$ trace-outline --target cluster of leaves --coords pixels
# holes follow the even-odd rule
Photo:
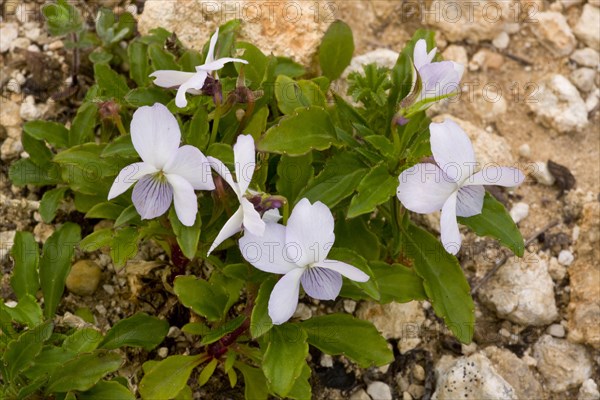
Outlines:
[[[17,308],[0,307],[5,336],[0,336],[6,349],[1,374],[7,398],[19,398],[33,390],[84,398],[89,391],[122,390],[121,382],[99,380],[120,367],[122,358],[112,352],[111,331],[156,324],[154,336],[119,343],[151,349],[161,341],[165,330],[153,316],[135,316],[122,321],[104,336],[89,328],[65,334],[53,333],[51,322],[60,300],[75,244],[86,252],[108,247],[115,266],[122,267],[136,254],[140,241],[151,240],[163,247],[173,265],[201,276],[199,265],[210,264],[212,273],[205,279],[189,275],[176,277],[172,288],[179,300],[202,320],[184,325],[183,332],[198,336],[203,349],[199,354],[170,356],[161,361],[146,361],[139,391],[143,398],[192,398],[188,380],[194,370],[201,368],[197,384],[204,385],[220,365],[233,387],[242,373],[247,399],[265,399],[270,395],[300,399],[311,398],[310,368],[306,361],[310,345],[332,355],[342,354],[362,367],[387,364],[393,360],[392,352],[372,324],[341,313],[273,326],[267,312],[267,301],[277,279],[246,264],[232,238],[226,241],[208,258],[205,251],[227,219],[234,199],[224,191],[199,195],[199,214],[193,227],[182,226],[172,208],[164,218],[141,220],[127,195],[107,202],[109,187],[120,169],[138,159],[126,129],[136,108],[161,102],[178,118],[184,142],[233,167],[232,145],[239,133],[252,134],[260,154],[252,185],[261,192],[285,196],[290,208],[302,198],[325,203],[336,214],[336,243],[329,257],[356,266],[372,278],[366,283],[344,281],[340,296],[383,303],[429,299],[436,313],[460,341],[468,343],[473,335],[474,309],[467,282],[456,258],[446,252],[435,237],[412,222],[395,197],[399,173],[430,154],[428,119],[422,110],[401,127],[393,122],[399,104],[411,91],[413,69],[411,57],[416,41],[423,38],[433,47],[433,32],[417,31],[391,70],[368,65],[363,73],[350,75],[350,93],[359,105],[352,104],[330,88],[350,63],[354,47],[352,33],[344,22],[334,22],[325,34],[318,53],[322,75],[313,76],[289,58],[263,54],[254,44],[234,40],[241,22],[233,20],[220,27],[218,56],[242,56],[249,64],[229,64],[218,73],[224,104],[216,109],[213,96],[192,96],[186,108],[176,108],[173,92],[154,87],[148,75],[157,70],[193,71],[206,57],[207,45],[202,52],[184,48],[172,34],[161,28],[127,42],[126,51],[119,44],[135,31],[129,15],[115,17],[109,10],[101,10],[94,34],[85,28],[75,8],[60,0],[46,15],[51,34],[75,34],[74,46],[93,48],[88,57],[93,64],[94,82],[68,128],[59,122],[34,121],[24,124],[23,145],[30,156],[10,166],[12,184],[46,186],[39,210],[44,222],[52,223],[65,199],[72,199],[75,208],[90,220],[114,220],[113,226],[97,230],[80,241],[78,225],[66,223],[47,241],[40,260],[18,249],[35,248],[32,236],[19,232],[15,245],[13,287],[19,300]],[[487,195],[482,214],[459,221],[481,235],[491,235],[520,255],[524,251],[522,238],[501,204]],[[57,364],[93,372],[93,376],[64,379],[64,367],[58,379]],[[50,248],[69,248],[49,267]],[[45,304],[42,314],[36,295],[40,282]],[[20,332],[11,328],[11,321],[31,328]],[[78,338],[89,333],[98,337],[83,344]],[[38,334],[45,339],[33,343]]]

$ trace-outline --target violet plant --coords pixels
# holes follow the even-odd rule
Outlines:
[[[105,223],[82,239],[78,224],[67,221],[50,240],[71,250],[51,265],[45,248],[40,259],[26,259],[27,249],[38,247],[29,233],[19,233],[13,249],[16,308],[0,304],[2,328],[0,376],[3,398],[24,398],[23,394],[38,393],[64,399],[97,393],[135,398],[127,381],[105,378],[122,366],[120,358],[105,355],[119,346],[136,345],[150,351],[164,339],[166,323],[150,315],[123,325],[112,343],[93,327],[95,339],[65,353],[39,343],[31,352],[29,333],[36,329],[49,329],[59,307],[75,246],[86,253],[108,248],[115,268],[127,268],[142,242],[153,241],[167,254],[165,286],[194,317],[180,329],[196,338],[200,345],[190,354],[177,354],[144,363],[137,389],[142,399],[188,399],[215,374],[227,376],[233,388],[242,374],[246,399],[265,399],[270,396],[310,399],[309,345],[331,355],[342,355],[362,367],[388,365],[394,358],[388,344],[371,323],[346,314],[328,312],[338,298],[381,302],[427,300],[460,342],[470,343],[474,328],[474,307],[467,282],[456,256],[462,243],[457,221],[479,234],[493,237],[521,257],[524,251],[523,239],[505,209],[482,185],[517,186],[524,178],[517,169],[477,166],[469,139],[454,122],[432,123],[424,112],[432,103],[458,93],[463,66],[439,59],[431,31],[417,30],[392,69],[371,66],[349,76],[349,94],[334,92],[333,84],[350,63],[354,49],[352,32],[346,24],[336,20],[326,32],[318,52],[321,74],[313,75],[284,55],[265,55],[252,44],[235,40],[241,21],[229,21],[216,30],[202,52],[185,49],[171,33],[159,28],[127,41],[134,27],[124,28],[108,10],[102,10],[93,33],[80,18],[63,19],[47,14],[49,30],[60,36],[72,32],[94,39],[78,47],[93,65],[94,81],[69,125],[53,121],[32,121],[24,125],[23,144],[29,156],[12,164],[9,177],[15,186],[32,185],[44,188],[39,214],[50,224],[68,199],[88,221]],[[428,213],[441,210],[442,242],[413,221],[410,212]],[[302,295],[323,301],[320,314],[303,322],[292,317]],[[70,371],[93,368],[94,376],[57,378],[63,365]],[[63,0],[53,5],[68,15],[78,15],[76,9]],[[43,312],[36,293],[41,286],[44,299]]]

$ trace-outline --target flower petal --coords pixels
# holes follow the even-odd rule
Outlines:
[[[318,267],[308,267],[302,275],[301,278],[302,285],[306,293],[313,298],[321,300],[334,300],[338,295],[342,286],[342,277],[340,273],[329,269]]]
[[[192,77],[182,84],[177,91],[175,102],[177,107],[182,108],[187,106],[187,100],[185,94],[186,92],[196,90],[200,90],[204,85],[204,83],[208,75],[208,73],[204,71],[199,71],[194,73]]]
[[[464,185],[495,185],[509,187],[514,187],[523,183],[525,176],[521,170],[517,168],[509,167],[488,166],[468,178],[464,183]]]
[[[198,204],[197,197],[192,186],[192,184],[183,177],[173,174],[165,174],[165,176],[173,188],[175,210],[178,218],[184,226],[190,226],[194,225],[198,209]]]
[[[258,212],[250,201],[243,196],[240,200],[241,206],[243,210],[243,225],[244,229],[250,232],[255,235],[260,236],[264,233],[265,227],[265,223]]]
[[[243,215],[243,210],[241,205],[236,212],[229,219],[222,228],[215,239],[208,252],[207,255],[210,255],[212,251],[228,238],[234,235],[242,229]]]
[[[299,266],[304,266],[324,260],[335,240],[334,229],[334,220],[331,212],[326,205],[318,201],[311,205],[308,199],[303,198],[295,206],[288,220],[286,235],[287,256]]]
[[[236,58],[224,57],[204,64],[196,67],[196,71],[203,71],[210,72],[219,70],[223,68],[227,63],[232,62],[239,62],[244,64],[248,64],[248,61],[242,59]]]
[[[441,214],[440,226],[441,228],[441,240],[444,247],[448,253],[455,255],[458,253],[462,241],[456,217],[456,210],[457,194],[453,193],[443,206]]]
[[[441,123],[430,123],[430,130],[431,135],[430,140],[432,153],[437,164],[448,177],[460,184],[475,172],[476,162],[473,147],[469,138],[459,125],[450,119],[446,119]]]
[[[456,215],[462,217],[469,217],[480,214],[482,211],[485,193],[485,188],[480,185],[474,185],[472,186],[464,186],[459,189],[457,193],[457,200]]]
[[[427,42],[423,39],[419,39],[415,45],[413,55],[413,61],[414,65],[417,70],[431,62],[435,56],[437,50],[436,48],[432,49],[428,54],[427,51]]]
[[[157,172],[156,168],[149,164],[144,162],[136,162],[138,163],[133,163],[123,168],[116,177],[110,189],[108,196],[108,200],[115,198],[129,189],[129,187],[139,180],[143,176]]]
[[[265,223],[272,222],[278,222],[282,217],[278,209],[271,209],[264,212],[262,218]]]
[[[293,269],[298,268],[298,266],[286,259],[285,244],[285,234],[286,230],[285,226],[275,223],[267,223],[263,235],[261,236],[253,234],[247,230],[244,231],[244,235],[239,239],[239,247],[244,259],[258,269],[263,271],[272,273],[285,274]]]
[[[340,261],[334,260],[326,259],[323,261],[315,264],[316,266],[335,271],[339,273],[347,278],[357,282],[365,282],[370,279],[369,275],[368,275],[359,269],[349,264]]]
[[[255,154],[255,146],[253,137],[250,135],[239,135],[236,143],[233,147],[235,164],[236,181],[237,180],[239,186],[240,194],[243,195],[246,191],[251,181],[256,167]]]
[[[215,188],[211,172],[211,168],[207,159],[198,148],[190,145],[184,145],[178,149],[172,158],[168,161],[164,167],[164,172],[168,174],[175,174],[181,176],[189,182],[195,190],[214,190]]]
[[[211,63],[214,59],[214,53],[216,45],[216,43],[218,39],[219,31],[219,27],[217,27],[217,28],[213,35],[212,35],[210,40],[208,52],[204,64]]]
[[[426,99],[434,99],[447,96],[460,91],[460,83],[464,69],[463,65],[450,61],[442,61],[423,65],[418,71],[421,78],[422,85],[422,89],[417,102]]]
[[[181,139],[181,135],[178,123],[176,119],[164,105],[157,103],[152,106],[144,106],[139,108],[134,112],[131,124],[131,137],[133,145],[143,161],[154,166],[158,170],[162,169],[168,160],[176,153]]]
[[[295,312],[298,302],[299,288],[301,276],[304,272],[304,268],[294,268],[283,276],[275,285],[269,299],[268,308],[268,312],[274,325],[279,325],[289,320]]]
[[[135,207],[142,219],[152,219],[164,214],[168,209],[171,203],[173,196],[173,190],[170,184],[166,180],[158,178],[154,175],[144,175],[135,186],[132,193],[132,200]]]
[[[171,70],[157,70],[148,76],[156,78],[153,82],[155,85],[166,88],[173,88],[178,87],[183,84],[191,78],[195,73],[191,72],[187,72]]]
[[[399,177],[399,185],[397,191],[397,196],[405,208],[411,211],[424,214],[439,211],[449,197],[458,187],[454,182],[444,175],[440,168],[437,165],[430,163],[417,164],[401,173]]]
[[[239,186],[233,179],[233,177],[229,169],[225,165],[225,164],[218,159],[210,156],[207,159],[212,169],[224,179],[234,191],[239,199],[244,193],[240,193]]]

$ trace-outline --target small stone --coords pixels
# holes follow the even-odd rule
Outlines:
[[[473,354],[477,351],[477,344],[474,342],[469,343],[471,344],[461,344],[461,351],[463,355],[468,355],[466,356]]]
[[[584,0],[560,0],[561,3],[565,9],[567,9],[573,6],[577,5],[582,4]]]
[[[5,261],[10,253],[10,249],[12,248],[14,242],[14,238],[17,232],[13,230],[11,231],[6,231],[0,232],[0,263]]]
[[[500,50],[506,49],[509,45],[510,41],[510,37],[507,32],[503,31],[504,32],[501,32],[493,39],[492,44],[498,49],[502,49]]]
[[[25,30],[25,32],[24,32],[26,37],[33,42],[36,42],[38,39],[40,35],[41,31],[39,27],[32,27],[30,28]]]
[[[533,345],[534,355],[538,362],[538,369],[544,378],[548,389],[553,392],[558,393],[576,387],[591,377],[593,365],[585,347],[578,344],[574,344],[563,339],[558,339],[548,335],[544,335]]]
[[[410,394],[410,393],[406,391],[402,393],[404,394],[403,395],[402,400],[413,400],[413,398]]]
[[[548,271],[550,275],[555,282],[561,282],[565,277],[567,273],[567,268],[559,263],[556,257],[552,257],[549,262],[548,265]]]
[[[0,159],[5,161],[17,158],[23,150],[22,142],[18,139],[16,139],[9,137],[5,139],[0,147]]]
[[[541,44],[545,47],[557,58],[568,56],[574,50],[576,43],[576,39],[571,30],[564,15],[559,12],[553,11],[536,13],[537,23],[530,25],[534,34],[539,40]]]
[[[298,318],[301,320],[306,320],[311,318],[312,316],[312,312],[309,306],[303,303],[298,303],[298,305],[294,314],[293,315],[294,318]]]
[[[97,304],[94,308],[95,308],[97,312],[101,315],[106,315],[107,313],[106,307],[105,306],[101,304]]]
[[[510,211],[510,215],[514,222],[518,223],[528,216],[529,210],[529,206],[527,203],[521,202],[517,202],[519,203],[514,204]]]
[[[54,51],[60,49],[64,47],[64,42],[63,44],[62,40],[58,40],[48,44],[47,49],[51,51]]]
[[[586,110],[586,111],[591,112],[597,108],[599,103],[600,103],[600,89],[597,88],[589,94],[585,104]]]
[[[357,304],[357,302],[353,300],[349,299],[345,299],[344,301],[343,299],[343,305],[344,309],[347,313],[352,314],[355,312]]]
[[[571,55],[570,59],[575,62],[581,66],[593,68],[598,69],[600,62],[600,52],[597,51],[589,47],[584,48],[575,50]]]
[[[114,286],[106,284],[102,286],[105,292],[110,295],[114,295],[115,292],[114,287]]]
[[[588,379],[584,381],[580,389],[578,395],[577,400],[600,400],[600,393],[597,386],[596,382],[592,379]]]
[[[547,328],[546,332],[550,335],[554,337],[561,338],[563,338],[566,334],[564,326],[560,324],[552,324]]]
[[[28,39],[24,37],[19,37],[11,42],[10,49],[11,52],[14,52],[16,48],[17,49],[26,49],[31,45],[31,41]]]
[[[157,354],[159,357],[164,359],[165,358],[168,356],[169,351],[167,347],[161,347],[157,350]]]
[[[414,398],[420,399],[424,395],[425,391],[425,390],[424,386],[415,384],[410,384],[408,389],[408,393]]]
[[[22,120],[19,114],[19,110],[20,106],[16,102],[3,100],[1,104],[0,111],[0,125],[3,125],[5,127],[16,127],[21,126]]]
[[[554,184],[555,180],[554,176],[550,172],[547,166],[547,163],[540,161],[533,163],[533,170],[531,175],[535,178],[538,183],[548,186],[552,186]]]
[[[453,61],[462,65],[465,66],[468,64],[468,56],[466,48],[462,46],[456,45],[450,45],[443,51],[442,55],[445,60]]]
[[[487,346],[484,351],[485,354],[491,362],[494,369],[505,381],[512,386],[515,391],[517,398],[525,400],[541,399],[544,398],[541,385],[530,369],[524,358],[520,358],[510,351],[506,349],[502,349],[495,346]]]
[[[474,109],[477,115],[485,122],[491,122],[496,121],[501,118],[506,112],[508,108],[507,103],[503,95],[495,89],[491,88],[484,88],[486,89],[476,91],[473,100]]]
[[[413,368],[413,376],[417,381],[422,382],[424,381],[426,376],[425,369],[419,364],[415,364]]]
[[[587,92],[591,91],[594,87],[594,83],[596,76],[597,72],[590,68],[580,68],[573,71],[570,75],[571,80],[575,86],[583,92]]]
[[[517,22],[507,22],[504,27],[504,31],[509,34],[515,34],[521,31],[521,27],[519,23]]]
[[[176,326],[171,326],[168,331],[167,336],[167,337],[172,338],[176,338],[180,336],[181,334],[181,330]]]
[[[41,243],[45,243],[48,238],[54,233],[55,229],[53,225],[47,224],[41,222],[35,225],[33,232],[35,240]]]
[[[350,400],[371,400],[371,398],[364,389],[361,388],[355,392],[350,396]]]
[[[390,387],[386,383],[378,381],[374,381],[369,384],[367,388],[367,392],[372,399],[381,400],[392,400],[392,395]]]
[[[525,143],[521,145],[518,150],[520,156],[526,158],[530,158],[531,154],[531,149],[529,145],[530,144]]]
[[[477,71],[482,68],[484,71],[491,70],[499,69],[504,63],[504,59],[502,55],[498,53],[491,51],[487,49],[482,49],[475,53],[468,65],[470,71]]]
[[[0,23],[3,26],[0,26],[0,53],[7,52],[10,48],[12,43],[18,36],[18,25],[15,23]]]
[[[572,264],[574,260],[574,256],[571,251],[567,250],[561,250],[558,256],[558,262],[562,265],[567,267],[571,265]]]
[[[600,49],[600,9],[590,4],[585,4],[583,7],[583,11],[578,22],[576,24],[573,31],[578,38],[591,48]]]
[[[329,368],[333,367],[334,364],[332,356],[324,353],[321,357],[320,360],[320,364],[322,367]]]
[[[21,118],[26,121],[30,121],[38,119],[42,116],[42,112],[36,106],[34,97],[30,95],[26,97],[22,104],[21,103],[20,114]]]
[[[99,284],[101,276],[101,269],[94,261],[88,260],[80,260],[73,265],[66,281],[66,286],[69,291],[77,295],[86,296],[93,294],[97,288]]]

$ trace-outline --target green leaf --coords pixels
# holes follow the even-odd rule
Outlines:
[[[185,387],[191,373],[194,368],[204,361],[204,355],[187,356],[183,355],[175,355],[167,358],[153,365],[150,370],[146,372],[140,383],[139,388],[140,393],[143,399],[153,400],[156,399],[168,399],[173,398]]]
[[[65,339],[62,345],[62,348],[69,352],[78,353],[85,353],[94,351],[102,341],[103,337],[101,333],[95,329],[91,328],[81,328]]]
[[[38,166],[44,168],[52,159],[53,155],[49,148],[48,148],[43,140],[39,140],[34,138],[30,135],[24,132],[21,137],[23,148],[29,155],[29,158]]]
[[[279,75],[276,80],[275,85],[275,94],[278,104],[279,109],[285,114],[293,114],[296,109],[312,105],[324,107],[326,101],[325,97],[318,85],[311,81],[306,80],[296,81],[284,75]]]
[[[257,149],[260,151],[291,155],[292,156],[304,155],[314,149],[319,150],[324,150],[337,143],[337,138],[334,126],[328,113],[323,108],[314,106],[304,109],[299,109],[293,114],[285,117],[276,125],[267,130],[262,140],[258,142]]]
[[[18,304],[14,308],[6,307],[5,311],[10,315],[13,320],[26,325],[31,328],[37,326],[42,322],[43,318],[42,310],[35,297],[30,294],[26,294],[20,298]]]
[[[267,400],[269,393],[267,387],[267,382],[263,372],[259,368],[255,368],[240,362],[236,362],[235,367],[244,375],[244,394],[246,400]]]
[[[188,144],[196,147],[204,151],[209,142],[210,136],[209,129],[208,114],[204,106],[199,106],[193,116],[188,126],[188,129],[184,130],[184,141]]]
[[[239,316],[229,321],[217,328],[211,331],[203,337],[200,343],[202,345],[207,345],[215,342],[219,340],[224,336],[240,327],[246,318],[244,315],[239,315]]]
[[[176,63],[174,55],[164,50],[162,45],[155,43],[148,45],[148,55],[150,59],[153,71],[160,70],[180,70],[180,66]]]
[[[109,330],[100,345],[101,348],[110,349],[116,349],[123,346],[137,347],[141,347],[147,351],[152,350],[163,341],[169,329],[169,324],[164,320],[142,313],[138,313],[133,316],[119,321]]]
[[[168,217],[177,240],[177,242],[185,257],[190,260],[194,259],[198,246],[202,222],[200,212],[196,216],[196,220],[193,226],[184,226],[179,220],[173,207],[169,211]]]
[[[402,227],[402,243],[404,247],[404,255],[414,261],[413,265],[417,274],[423,279],[425,291],[437,315],[444,319],[447,326],[462,343],[471,343],[474,327],[474,306],[469,287],[462,270],[456,258],[445,251],[443,247],[435,237],[413,224],[409,224],[408,228]]]
[[[83,21],[79,12],[75,7],[64,0],[59,0],[55,3],[46,3],[41,10],[45,18],[48,29],[51,35],[56,36],[64,35],[70,33],[74,33],[82,31],[84,27]]]
[[[115,381],[100,381],[90,389],[77,395],[78,400],[135,400],[135,397],[126,387]]]
[[[199,373],[198,382],[199,386],[201,386],[205,385],[213,374],[215,370],[218,363],[218,359],[212,359],[202,370],[200,374]]]
[[[127,261],[132,258],[137,254],[138,250],[139,233],[137,228],[133,227],[126,227],[121,229],[116,230],[111,248],[111,257],[116,267],[123,267]]]
[[[105,202],[94,205],[86,214],[84,218],[91,218],[110,219],[114,220],[118,218],[124,210],[123,206],[110,202]]]
[[[378,285],[381,297],[380,302],[384,304],[394,301],[401,303],[408,302],[414,300],[426,300],[427,298],[423,284],[423,280],[418,276],[414,270],[400,264],[394,264],[390,265],[381,261],[372,261],[370,265],[376,281]]]
[[[327,354],[336,355],[342,354],[355,362],[362,368],[367,368],[374,365],[379,366],[392,362],[394,358],[392,351],[388,347],[387,342],[370,322],[364,321],[347,314],[332,314],[314,317],[301,323],[302,328],[307,332],[309,343]]]
[[[511,217],[502,204],[486,192],[483,205],[482,213],[468,218],[462,217],[458,217],[458,222],[468,226],[479,236],[489,236],[498,240],[519,257],[523,257],[524,251],[524,241],[518,228]]]
[[[129,74],[131,79],[139,86],[145,86],[149,80],[149,67],[147,51],[148,46],[138,40],[134,40],[129,44],[127,49],[130,67]]]
[[[113,55],[109,53],[103,49],[98,49],[90,53],[88,57],[91,62],[95,64],[96,63],[103,63],[107,64],[113,59]]]
[[[125,135],[119,137],[109,144],[102,150],[101,155],[102,158],[114,157],[118,157],[126,159],[139,158],[139,156],[132,143],[131,136],[129,135]]]
[[[175,280],[173,285],[174,291],[183,305],[191,309],[196,313],[206,318],[210,321],[219,321],[223,316],[229,297],[224,288],[220,286],[213,285],[206,281],[201,279],[197,279],[192,276],[178,276]]]
[[[263,358],[262,369],[269,384],[270,389],[279,396],[284,397],[290,392],[295,382],[301,375],[308,354],[307,333],[297,324],[286,323],[286,324],[274,326],[270,331],[269,340]]]
[[[3,355],[2,359],[6,367],[7,376],[7,380],[11,381],[16,377],[18,373],[22,371],[31,365],[35,357],[41,352],[43,344],[50,336],[53,330],[53,326],[49,321],[29,331],[23,333],[15,340],[9,342]]]
[[[51,376],[49,380],[50,383],[46,389],[46,393],[59,392],[67,392],[72,390],[85,391],[92,387],[103,377],[108,374],[117,370],[123,362],[122,358],[119,354],[102,350],[97,350],[92,353],[85,353],[80,355],[74,359],[67,362],[55,371]]]
[[[311,202],[320,201],[332,208],[342,200],[352,194],[368,170],[358,157],[348,152],[344,152],[336,155],[328,160],[323,171],[308,186],[299,197],[307,197]]]
[[[56,163],[51,163],[47,166],[43,168],[35,164],[32,160],[27,158],[18,160],[11,165],[9,171],[9,179],[14,186],[23,186],[30,184],[38,186],[51,185],[55,185],[61,182],[60,168]]]
[[[114,226],[115,228],[126,224],[130,223],[135,225],[137,222],[142,221],[134,205],[131,205],[126,208],[123,211],[115,221]]]
[[[114,234],[113,230],[110,228],[104,228],[96,231],[85,237],[79,244],[80,249],[86,252],[91,252],[100,249],[101,247],[108,246],[112,242]]]
[[[258,338],[268,332],[273,326],[272,320],[268,314],[268,302],[273,288],[277,281],[277,277],[271,276],[263,281],[259,289],[255,302],[254,308],[252,309],[250,329],[251,336],[254,338]]]
[[[256,143],[265,131],[269,114],[269,107],[262,107],[254,112],[250,120],[244,130],[245,134],[250,134],[254,139]]]
[[[16,295],[19,300],[28,295],[35,296],[40,286],[38,274],[39,254],[39,247],[32,233],[28,232],[18,231],[15,235],[14,242],[11,250],[11,254],[14,260],[14,266],[12,275],[10,280],[11,286]]]
[[[347,24],[339,20],[337,20],[330,25],[324,36],[318,51],[320,66],[323,74],[332,81],[340,77],[343,72],[346,68],[350,64],[354,50],[354,44],[352,30]]]
[[[305,362],[302,367],[301,373],[299,377],[294,383],[293,387],[287,395],[290,399],[305,400],[312,400],[312,389],[311,385],[309,381],[311,374],[311,370],[310,366]]]
[[[352,249],[358,254],[367,260],[372,260],[379,259],[380,251],[380,245],[378,237],[373,233],[365,220],[369,217],[348,219],[342,217],[336,219],[335,232],[335,245],[344,248]]]
[[[69,132],[69,145],[72,146],[87,142],[93,139],[94,135],[94,129],[96,125],[96,119],[98,111],[97,105],[91,102],[84,102],[79,108],[75,117],[72,122],[72,125]]]
[[[374,211],[376,206],[385,202],[396,193],[398,185],[398,178],[391,175],[384,164],[379,164],[366,174],[358,186],[358,194],[352,198],[348,212],[347,217],[351,218]]]
[[[32,137],[39,140],[44,140],[53,146],[59,148],[68,147],[69,130],[62,124],[55,122],[38,120],[26,122],[23,126],[23,131]]]
[[[257,47],[250,43],[244,42],[238,42],[235,46],[239,49],[243,49],[243,54],[240,58],[248,61],[249,64],[235,63],[235,66],[238,72],[243,69],[245,78],[251,81],[249,87],[258,88],[263,79],[267,65],[267,58]]]
[[[62,296],[67,276],[71,268],[71,261],[75,248],[81,239],[81,230],[79,225],[69,222],[63,225],[51,235],[43,246],[42,255],[39,265],[39,274],[41,286],[44,297],[44,316],[52,319]]]
[[[106,64],[94,64],[94,74],[96,82],[105,96],[114,98],[118,100],[123,99],[130,90],[124,77],[113,70]]]
[[[312,166],[312,154],[308,152],[305,156],[293,157],[285,155],[282,156],[278,164],[277,171],[278,179],[276,185],[278,193],[286,197],[292,207],[300,193],[307,185],[309,181],[313,178],[314,170]]]
[[[156,103],[160,103],[164,105],[168,104],[172,97],[169,93],[162,89],[155,87],[149,87],[147,88],[137,88],[130,91],[125,97],[125,101],[130,105],[134,107],[148,106],[152,106]]]
[[[292,78],[296,78],[301,76],[305,74],[306,72],[305,68],[301,65],[286,57],[276,57],[277,63],[274,75],[276,76],[281,75],[285,75]]]
[[[65,194],[68,189],[67,187],[58,187],[53,189],[52,189],[45,192],[40,202],[39,211],[43,221],[46,223],[51,223],[56,216],[56,212],[60,204],[63,199]]]

